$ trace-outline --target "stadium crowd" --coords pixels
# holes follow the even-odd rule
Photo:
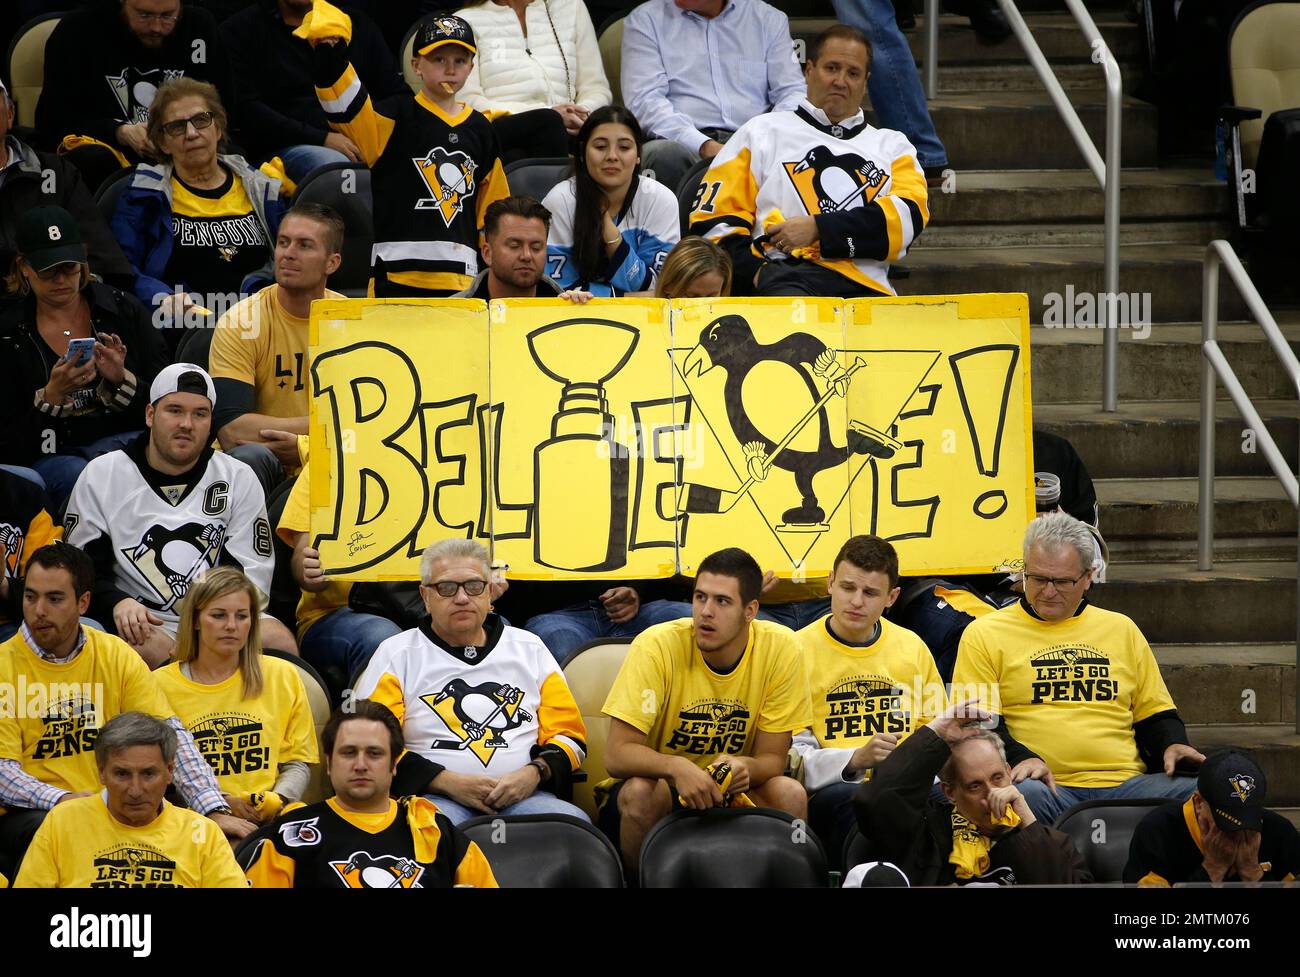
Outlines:
[[[49,37],[34,130],[16,129],[14,100],[0,81],[0,259],[8,273],[0,317],[0,689],[59,689],[34,712],[0,709],[0,886],[426,887],[498,884],[491,845],[471,833],[477,816],[543,815],[601,835],[628,882],[639,880],[647,838],[676,810],[765,808],[808,825],[835,871],[875,861],[913,885],[1089,883],[1094,875],[1057,820],[1075,804],[1103,799],[1163,799],[1136,830],[1126,881],[1279,880],[1300,876],[1300,836],[1268,810],[1265,775],[1246,753],[1196,751],[1139,627],[1087,598],[1105,570],[1090,479],[1069,443],[1036,433],[1037,467],[1055,488],[1025,532],[1022,574],[902,580],[894,547],[873,535],[845,540],[826,579],[784,581],[738,546],[710,554],[691,579],[528,582],[501,576],[477,541],[439,540],[423,552],[418,590],[336,582],[310,537],[308,433],[311,303],[349,296],[519,298],[895,295],[890,274],[930,223],[928,195],[947,163],[892,14],[854,3],[797,58],[786,15],[760,0],[648,0],[626,16],[620,78],[607,79],[591,12],[576,0],[479,0],[458,11],[411,3],[409,32],[324,0],[102,0],[67,11]],[[597,764],[571,677],[589,644],[632,640],[596,711],[608,728]],[[572,163],[542,186],[521,161],[561,155]],[[972,25],[994,36],[1006,31],[994,7],[971,3]],[[786,519],[821,522],[817,499],[805,497]],[[349,259],[359,288],[331,289]],[[828,390],[841,379],[824,364],[815,373]],[[870,85],[880,127],[862,110]],[[537,192],[513,192],[512,172]]]

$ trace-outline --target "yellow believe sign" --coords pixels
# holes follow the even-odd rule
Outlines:
[[[1027,297],[1001,294],[856,300],[794,299],[601,300],[578,306],[559,300],[339,300],[314,303],[311,330],[311,531],[329,573],[351,580],[416,579],[420,551],[436,538],[479,537],[517,579],[599,578],[636,579],[691,572],[705,554],[738,545],[783,577],[823,577],[846,537],[874,532],[896,543],[905,574],[988,572],[1015,555],[1033,509]]]

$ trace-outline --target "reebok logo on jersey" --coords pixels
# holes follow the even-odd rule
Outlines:
[[[452,679],[436,694],[423,695],[419,698],[439,716],[455,739],[433,741],[429,748],[437,750],[470,751],[486,768],[496,750],[509,745],[503,734],[533,719],[532,715],[521,707],[523,692],[518,688],[493,682],[471,685],[462,679]]]
[[[1073,702],[1112,701],[1118,697],[1118,682],[1110,677],[1110,662],[1108,657],[1096,649],[1084,646],[1057,646],[1046,650],[1031,658],[1030,664],[1034,671],[1034,679],[1031,686],[1031,703],[1036,704],[1048,702]]]
[[[911,693],[898,687],[890,680],[880,675],[853,676],[830,689],[826,694],[827,714],[821,739],[823,743],[837,739],[870,736],[880,733],[900,734],[908,731],[910,723],[910,712],[903,707],[903,696],[911,697]]]
[[[348,888],[423,888],[418,883],[424,871],[420,865],[411,859],[387,855],[373,856],[366,852],[360,851],[352,854],[346,862],[332,860],[329,865]]]
[[[718,700],[704,700],[692,703],[678,712],[676,727],[667,742],[666,749],[697,755],[737,754],[744,751],[751,715],[744,703]]]
[[[279,830],[284,843],[290,847],[305,847],[314,846],[320,843],[323,837],[317,826],[318,818],[311,819],[289,822],[282,825]]]
[[[415,210],[437,209],[448,229],[463,209],[465,199],[473,195],[476,189],[474,177],[476,164],[464,151],[451,152],[439,146],[434,146],[425,157],[412,159],[431,196],[416,201]]]
[[[182,888],[174,880],[176,861],[155,850],[125,846],[95,854],[93,862],[96,880],[90,883],[90,888]]]

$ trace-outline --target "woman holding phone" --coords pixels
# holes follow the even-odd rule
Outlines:
[[[91,459],[118,448],[144,428],[144,408],[152,378],[166,363],[165,348],[144,306],[133,296],[100,282],[91,275],[77,222],[66,210],[54,206],[31,209],[21,216],[16,227],[16,256],[9,277],[9,287],[25,296],[0,317],[0,462],[45,485],[54,514],[60,512],[82,470]]]

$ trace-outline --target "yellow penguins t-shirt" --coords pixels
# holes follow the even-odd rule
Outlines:
[[[297,638],[300,643],[312,625],[328,614],[347,605],[352,583],[331,581],[324,590],[314,594],[303,590],[296,610]],[[294,534],[310,531],[310,461],[303,467],[287,498],[276,531],[281,540],[291,547]]]
[[[279,417],[299,417],[308,414],[307,378],[312,363],[308,354],[309,319],[292,316],[279,301],[280,285],[274,284],[238,302],[222,316],[213,335],[209,371],[214,379],[227,378],[252,385],[257,393],[253,412]],[[326,289],[323,299],[344,298],[343,294]]]
[[[828,629],[831,619],[830,614],[797,632],[807,672],[813,711],[812,730],[822,748],[857,748],[867,744],[877,734],[895,734],[900,741],[941,713],[947,704],[945,688],[927,646],[915,633],[882,618],[880,636],[869,646],[853,646],[842,641]]]
[[[661,753],[687,757],[703,769],[720,754],[751,755],[756,733],[796,733],[812,723],[806,672],[794,633],[780,625],[758,620],[751,622],[749,642],[739,662],[729,673],[719,674],[708,666],[696,646],[693,621],[687,618],[651,627],[635,638],[602,710],[608,715],[621,720],[646,733],[647,745]]]
[[[46,815],[23,859],[14,888],[247,888],[247,883],[218,824],[190,810],[180,809],[164,801],[160,815],[144,827],[133,827],[120,822],[109,812],[103,793],[59,803]]]
[[[963,632],[953,676],[952,700],[975,697],[1005,718],[1010,735],[1044,759],[1059,784],[1082,788],[1113,787],[1145,771],[1132,730],[1135,724],[1153,715],[1175,708],[1147,640],[1128,617],[1087,604],[1073,617],[1052,624],[1032,616],[1022,601],[975,620]]]
[[[242,699],[242,669],[217,685],[204,685],[184,676],[179,663],[173,663],[154,673],[175,713],[193,735],[196,744],[213,770],[223,793],[239,795],[273,790],[280,764],[296,761],[316,764],[318,756],[315,728],[303,684],[294,665],[276,658],[262,657],[263,686],[261,693],[256,699]]]
[[[126,711],[139,711],[165,720],[174,714],[141,656],[122,640],[93,628],[85,628],[86,642],[71,663],[51,663],[39,657],[24,641],[21,631],[0,647],[0,689],[12,690],[13,710],[0,710],[0,759],[19,760],[24,772],[43,782],[67,791],[93,790],[101,786],[93,751],[100,730],[109,719]]]
[[[185,291],[203,294],[239,294],[244,277],[265,265],[271,255],[272,245],[240,179],[223,166],[225,179],[221,186],[208,190],[189,186],[177,177],[172,177],[172,253],[166,268],[165,281],[182,286]]]

